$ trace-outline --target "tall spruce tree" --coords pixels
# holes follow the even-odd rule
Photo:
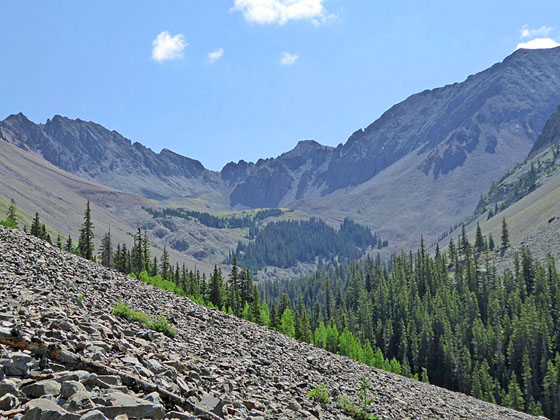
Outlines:
[[[164,280],[168,280],[169,278],[170,267],[169,260],[169,254],[165,245],[164,248],[161,259],[160,268],[161,275]]]
[[[143,239],[141,231],[139,227],[137,233],[134,238],[134,244],[131,253],[131,258],[132,270],[135,275],[139,277],[144,268],[144,260],[143,243]]]
[[[113,252],[110,229],[104,236],[101,242],[100,250],[101,264],[107,267],[113,267]]]
[[[93,260],[94,254],[94,246],[93,241],[94,237],[93,228],[94,227],[91,218],[91,212],[89,199],[86,204],[86,208],[84,216],[84,221],[81,228],[78,243],[78,251],[81,256],[89,260]]]
[[[479,223],[477,223],[476,233],[475,238],[475,242],[474,246],[475,250],[478,254],[482,253],[484,250],[484,240]]]
[[[37,211],[32,221],[31,227],[30,234],[34,236],[39,237],[41,236],[41,223],[40,219],[39,214]]]
[[[506,249],[510,245],[509,238],[509,233],[507,223],[505,218],[506,217],[502,218],[502,228],[501,239],[502,249]]]

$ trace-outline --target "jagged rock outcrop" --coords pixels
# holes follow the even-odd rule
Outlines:
[[[557,147],[560,143],[560,104],[556,111],[549,119],[546,123],[541,133],[535,142],[529,154],[530,157],[534,156],[540,152],[547,148],[552,148]]]
[[[476,400],[472,398],[381,371],[293,340],[274,332],[144,284],[59,250],[22,232],[0,227],[0,411],[0,417],[24,419],[52,418],[77,419],[175,418],[180,419],[347,419],[333,404],[322,405],[310,400],[306,394],[314,385],[325,384],[331,396],[346,395],[355,400],[361,377],[367,377],[372,384],[373,410],[382,419],[529,419],[534,417]],[[117,300],[153,316],[164,315],[171,321],[177,333],[175,340],[114,316],[110,310]]]
[[[199,161],[179,155],[164,148],[159,154],[137,142],[133,143],[115,131],[111,131],[98,124],[56,115],[44,124],[35,124],[20,113],[10,116],[0,123],[0,138],[12,143],[23,149],[40,154],[45,160],[66,171],[123,191],[136,193],[145,197],[159,199],[167,197],[198,194],[206,190],[216,183],[217,177],[205,169]]]

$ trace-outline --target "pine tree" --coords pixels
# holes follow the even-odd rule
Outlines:
[[[152,264],[150,276],[154,277],[158,275],[158,263],[157,258],[158,257],[154,256]]]
[[[492,233],[489,233],[488,245],[488,249],[491,251],[493,251],[495,247],[494,239],[493,238]]]
[[[148,240],[147,233],[148,232],[144,231],[143,244],[142,243],[143,253],[143,262],[144,268],[148,273],[150,270],[150,257],[149,244]]]
[[[73,245],[72,240],[70,235],[69,235],[66,242],[65,247],[64,246],[65,251],[69,252],[73,252]]]
[[[482,253],[484,249],[484,241],[479,223],[477,223],[476,233],[475,240],[475,245],[474,243],[475,250],[478,254]]]
[[[216,307],[221,308],[223,304],[223,282],[221,273],[216,265],[214,271],[210,279],[208,300]]]
[[[93,241],[94,237],[93,228],[93,224],[91,218],[90,203],[88,199],[86,206],[83,225],[80,231],[80,236],[78,242],[78,247],[79,255],[89,260],[93,260],[94,248]]]
[[[142,234],[140,228],[138,228],[137,233],[134,237],[134,244],[131,253],[131,258],[132,270],[138,278],[139,277],[144,268],[144,260],[143,243],[143,239]]]
[[[169,254],[165,245],[164,248],[161,259],[161,265],[160,269],[162,278],[167,281],[169,274],[170,269],[169,260]]]
[[[111,240],[111,234],[109,230],[104,236],[101,242],[100,251],[101,260],[101,264],[107,267],[113,267],[113,252]]]
[[[39,214],[37,211],[33,220],[31,227],[30,234],[34,236],[39,237],[41,236],[41,223],[40,219]]]
[[[502,220],[502,232],[501,237],[502,249],[506,249],[509,245],[509,234],[507,225],[505,217]]]
[[[60,249],[61,249],[62,251],[63,247],[62,241],[60,233],[58,233],[56,242],[56,246]]]

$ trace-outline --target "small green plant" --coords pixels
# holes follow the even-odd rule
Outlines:
[[[77,298],[77,299],[82,302],[86,299],[85,298],[83,295],[79,295],[75,297]]]
[[[0,225],[3,226],[15,229],[17,228],[17,224],[10,220],[0,220]]]
[[[358,395],[359,405],[357,405],[347,397],[341,396],[337,401],[337,406],[347,415],[356,420],[378,420],[378,416],[371,414],[369,406],[373,403],[374,399],[367,397],[372,384],[364,377],[360,381],[360,389],[357,394]]]
[[[315,386],[312,390],[307,393],[308,397],[313,400],[324,404],[328,404],[329,400],[329,397],[326,385],[322,384],[322,385]]]
[[[172,338],[175,338],[176,334],[172,327],[169,324],[168,319],[163,316],[158,316],[156,319],[152,320],[150,325],[148,327],[156,331],[161,332],[165,335]]]
[[[155,331],[161,332],[165,335],[171,338],[175,338],[176,334],[173,328],[169,325],[169,321],[163,316],[159,316],[154,319],[151,318],[146,314],[140,311],[134,311],[126,305],[120,302],[116,302],[113,307],[113,314],[133,322],[139,322],[143,324],[147,327]]]

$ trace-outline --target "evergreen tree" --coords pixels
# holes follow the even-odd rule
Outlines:
[[[150,270],[150,257],[149,244],[148,240],[147,233],[148,232],[144,231],[143,244],[142,242],[143,258],[143,264],[144,268],[148,273]]]
[[[110,229],[104,236],[101,242],[100,251],[101,260],[101,264],[107,267],[113,267],[114,260],[113,256],[113,252]]]
[[[154,256],[151,268],[151,273],[149,274],[153,277],[157,276],[159,274],[158,269],[158,263],[157,258],[158,257]]]
[[[131,257],[132,273],[133,271],[138,278],[144,269],[144,264],[143,239],[142,234],[140,228],[138,228],[137,233],[134,237],[134,244],[131,253]]]
[[[475,250],[478,254],[482,253],[484,249],[484,241],[479,223],[477,223],[475,242],[474,246]]]
[[[167,280],[169,277],[170,266],[169,263],[169,254],[165,245],[164,248],[161,259],[160,269],[161,275],[164,280]]]
[[[39,215],[38,211],[37,213],[36,211],[34,219],[32,221],[31,227],[30,234],[34,236],[39,237],[41,236],[41,223]]]
[[[73,252],[73,245],[72,240],[70,235],[69,235],[66,242],[65,247],[64,246],[65,251],[69,252]]]
[[[505,217],[503,218],[502,219],[502,230],[501,239],[502,249],[508,248],[509,244],[509,235],[508,228]]]
[[[492,233],[489,233],[488,245],[488,249],[491,251],[493,251],[495,247],[494,239],[493,238]]]
[[[82,229],[80,231],[80,236],[78,242],[78,251],[80,256],[89,260],[93,260],[94,248],[93,241],[94,237],[93,228],[93,224],[91,218],[90,201],[89,203],[89,199],[86,204],[86,208],[84,217],[84,221],[82,225]]]
[[[223,282],[221,272],[216,265],[214,267],[214,271],[210,279],[208,299],[216,308],[221,308],[223,304]]]

